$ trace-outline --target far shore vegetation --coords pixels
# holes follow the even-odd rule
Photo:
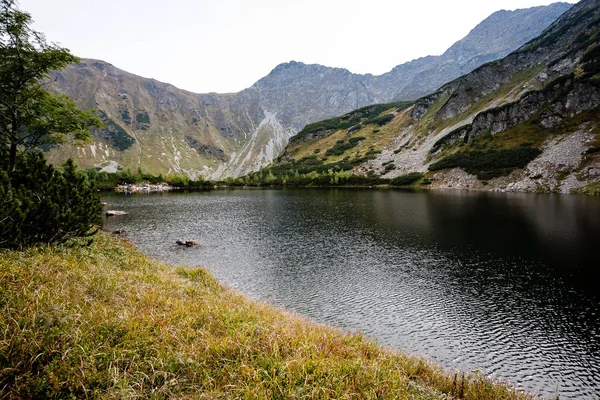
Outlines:
[[[413,172],[392,178],[385,178],[375,174],[359,175],[350,170],[355,166],[349,164],[342,167],[322,164],[311,156],[303,160],[289,162],[282,165],[273,165],[237,178],[230,177],[223,180],[205,180],[200,177],[193,179],[184,174],[154,174],[143,172],[140,168],[135,172],[124,170],[110,173],[93,169],[88,169],[84,171],[97,190],[106,191],[111,191],[119,185],[137,185],[143,183],[155,184],[166,183],[173,187],[184,189],[210,189],[216,187],[239,187],[243,186],[258,187],[326,187],[349,186],[369,187],[376,186],[424,186],[431,183],[426,173]]]
[[[111,191],[120,185],[138,185],[144,183],[155,184],[166,183],[173,187],[181,189],[211,189],[215,187],[239,187],[243,186],[258,187],[322,187],[353,186],[366,187],[386,185],[392,186],[427,185],[429,181],[423,178],[425,174],[416,172],[398,176],[392,179],[371,175],[358,175],[348,171],[340,170],[336,171],[332,169],[320,172],[314,171],[300,173],[298,170],[292,170],[282,175],[274,175],[272,169],[268,168],[257,172],[251,172],[239,178],[229,178],[222,180],[203,180],[202,178],[192,179],[186,175],[180,174],[156,175],[145,173],[140,170],[134,173],[129,170],[114,172],[116,173],[99,172],[93,169],[89,169],[84,171],[90,181],[94,182],[94,187],[101,191]]]

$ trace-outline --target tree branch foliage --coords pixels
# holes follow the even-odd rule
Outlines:
[[[91,135],[89,128],[101,126],[100,120],[90,111],[81,111],[68,96],[52,94],[46,88],[51,82],[49,74],[79,60],[66,49],[47,44],[44,35],[31,29],[31,15],[17,9],[15,0],[0,0],[0,247],[19,248],[41,243],[62,243],[73,237],[90,236],[94,234],[100,222],[100,203],[93,186],[84,173],[78,171],[72,160],[68,160],[61,171],[48,164],[40,151],[30,151],[43,144],[63,142],[69,138],[79,141],[88,141]]]
[[[50,73],[78,61],[68,50],[46,42],[44,35],[31,29],[29,25],[32,21],[30,14],[17,10],[15,0],[0,0],[0,151],[9,155],[11,171],[16,167],[17,158],[27,151],[43,144],[54,143],[63,143],[68,135],[79,141],[90,140],[90,128],[100,127],[100,120],[90,111],[81,111],[68,97],[51,94],[46,88],[51,82]]]

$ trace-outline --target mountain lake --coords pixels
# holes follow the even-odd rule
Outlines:
[[[561,195],[451,191],[417,191],[366,189],[237,189],[200,192],[135,195],[109,194],[101,196],[111,209],[127,211],[128,215],[105,218],[104,230],[124,229],[128,238],[147,254],[173,264],[205,267],[221,282],[252,297],[312,319],[351,332],[361,332],[378,343],[429,359],[452,371],[477,372],[545,397],[560,395],[561,399],[598,398],[600,383],[600,198],[572,195]],[[189,248],[175,244],[177,239],[197,241],[199,246]]]

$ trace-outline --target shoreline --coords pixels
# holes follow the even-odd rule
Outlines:
[[[253,299],[218,282],[204,268],[186,268],[168,265],[148,257],[127,240],[102,232],[97,235],[92,246],[66,247],[60,246],[22,251],[3,251],[0,266],[6,272],[0,278],[1,288],[12,293],[3,312],[8,337],[12,337],[7,353],[0,349],[7,363],[0,379],[14,383],[1,389],[7,398],[35,397],[41,387],[46,395],[62,396],[113,397],[125,393],[137,396],[195,397],[201,394],[213,398],[331,397],[432,399],[448,396],[470,399],[484,398],[529,399],[534,397],[476,374],[453,373],[422,359],[378,346],[361,335],[347,333]],[[27,321],[29,328],[24,330],[12,321]]]
[[[139,184],[120,184],[113,188],[113,191],[120,192],[128,194],[133,193],[149,193],[160,192],[158,193],[168,192],[179,188],[177,188],[172,186],[166,183],[153,184],[145,183]]]
[[[190,192],[201,192],[217,190],[250,190],[273,189],[277,190],[292,189],[360,189],[383,190],[395,190],[445,192],[460,192],[462,191],[478,193],[546,195],[565,195],[586,196],[595,197],[600,196],[600,192],[594,192],[576,191],[568,193],[553,191],[536,191],[508,190],[495,188],[475,187],[455,187],[423,185],[415,186],[397,186],[386,184],[380,185],[318,185],[298,186],[276,185],[218,185],[195,187],[179,187],[169,186],[169,188],[164,190],[147,190],[139,189],[130,191],[123,189],[123,185],[119,185],[111,190],[105,191],[106,194],[111,192],[129,194],[140,193],[142,194],[175,192],[173,193]]]

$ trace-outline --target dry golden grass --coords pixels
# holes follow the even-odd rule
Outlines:
[[[360,399],[409,399],[461,398],[472,399],[516,399],[528,397],[478,376],[457,377],[423,361],[381,348],[358,335],[345,334],[252,300],[220,285],[204,270],[172,267],[144,256],[127,241],[101,233],[90,247],[50,247],[19,252],[0,251],[0,395],[5,398],[121,398]]]

